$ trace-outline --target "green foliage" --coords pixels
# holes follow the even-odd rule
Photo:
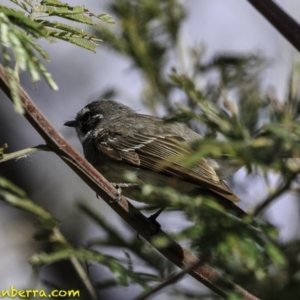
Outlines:
[[[290,111],[289,107],[283,108],[278,117],[284,118],[283,122],[276,122],[265,124],[255,136],[251,136],[253,120],[247,124],[242,115],[230,114],[226,110],[207,100],[201,91],[197,90],[192,80],[185,75],[180,75],[174,72],[170,77],[175,84],[186,93],[187,97],[194,102],[196,106],[192,109],[181,105],[177,105],[178,113],[174,116],[167,119],[168,122],[192,119],[206,124],[211,132],[216,132],[226,137],[226,140],[220,140],[208,138],[203,141],[197,141],[192,146],[196,152],[185,160],[186,165],[192,165],[201,158],[212,157],[220,158],[225,156],[235,160],[241,165],[246,165],[250,171],[253,165],[259,165],[263,170],[267,171],[272,169],[283,174],[287,179],[291,173],[298,173],[299,169],[297,161],[291,159],[299,157],[299,152],[300,130],[299,123],[286,114],[285,111]],[[262,108],[258,106],[255,115],[258,116],[258,110]],[[282,160],[282,158],[290,158],[287,160]],[[284,117],[280,116],[282,113]]]
[[[90,220],[97,224],[101,229],[105,231],[106,237],[104,238],[92,240],[88,242],[88,247],[103,246],[108,246],[117,247],[121,249],[126,252],[126,254],[132,261],[134,257],[142,261],[146,265],[152,269],[155,269],[156,274],[143,274],[142,276],[153,282],[160,281],[169,276],[174,272],[174,265],[167,261],[160,255],[147,243],[139,239],[138,240],[135,234],[132,238],[124,237],[117,228],[115,228],[113,224],[108,223],[105,219],[83,203],[79,203],[78,207]]]
[[[30,200],[27,196],[25,192],[7,180],[0,177],[0,199],[15,207],[31,213],[37,217],[38,217],[39,223],[38,231],[35,235],[35,238],[40,241],[47,241],[54,245],[52,253],[40,253],[32,255],[29,259],[30,264],[35,267],[39,267],[59,261],[64,260],[72,260],[75,258],[84,262],[85,261],[93,262],[106,267],[114,274],[117,280],[115,284],[127,286],[132,281],[136,284],[141,285],[144,289],[148,289],[147,281],[152,281],[156,278],[150,274],[135,272],[131,266],[125,267],[113,257],[103,254],[98,251],[94,251],[86,249],[82,249],[71,246],[59,231],[57,220],[48,212],[44,209]],[[138,248],[137,242],[135,240],[136,248],[137,250]]]
[[[234,138],[240,138],[245,137],[246,133],[243,129],[235,116],[231,116],[224,110],[219,109],[214,103],[207,101],[201,91],[197,90],[193,81],[185,75],[180,75],[175,72],[169,76],[174,84],[186,93],[190,100],[197,104],[197,105],[201,111],[201,114],[193,112],[192,108],[190,109],[183,106],[178,106],[179,113],[174,117],[168,120],[171,121],[178,120],[178,118],[187,119],[196,119],[210,127],[210,130],[219,132],[224,134],[229,137]]]
[[[25,192],[15,185],[4,178],[0,178],[0,199],[6,202],[15,207],[21,208],[23,210],[32,213],[37,216],[41,225],[48,227],[48,226],[53,227],[57,225],[57,221],[45,210],[41,207],[35,204],[27,197]]]
[[[272,189],[264,203],[267,207],[279,196],[289,191],[299,172],[299,130],[297,119],[299,115],[299,66],[292,75],[289,99],[283,104],[265,95],[260,88],[261,72],[266,65],[263,58],[257,55],[219,55],[204,63],[202,57],[204,52],[203,48],[188,49],[185,55],[190,55],[192,63],[188,72],[183,72],[177,55],[180,41],[178,30],[185,15],[184,8],[178,9],[175,30],[165,29],[164,24],[174,21],[174,14],[161,16],[162,7],[175,1],[150,2],[146,1],[114,1],[110,9],[120,21],[118,31],[114,32],[106,28],[98,29],[99,36],[118,52],[126,56],[144,77],[144,88],[141,98],[148,107],[155,111],[162,106],[172,115],[165,120],[169,122],[178,121],[185,122],[197,130],[205,131],[205,138],[190,145],[196,152],[183,160],[187,167],[204,158],[229,159],[241,166],[245,165],[250,173],[259,168],[265,173],[273,171],[282,174],[282,181],[274,192]],[[276,229],[268,224],[260,224],[258,228],[251,225],[251,219],[260,212],[264,204],[256,209],[250,219],[239,221],[227,215],[223,210],[211,200],[202,197],[190,198],[179,194],[173,190],[145,185],[137,198],[141,201],[184,211],[187,217],[194,222],[193,226],[173,235],[176,240],[190,240],[197,252],[210,257],[209,262],[226,272],[227,276],[265,299],[280,299],[294,278],[293,272],[287,273],[292,255],[277,240]],[[217,80],[199,88],[198,79],[202,79],[213,72]],[[172,99],[177,92],[181,95],[180,104],[174,105]],[[278,285],[278,277],[287,276],[284,285]],[[242,299],[237,293],[232,293],[229,299]],[[272,286],[273,292],[266,287]],[[158,241],[163,244],[169,241]],[[295,269],[299,270],[299,263]],[[294,189],[298,196],[299,191]]]
[[[52,78],[35,54],[35,50],[42,58],[49,60],[47,53],[24,31],[24,29],[34,37],[42,37],[45,33],[43,27],[28,19],[21,13],[0,8],[0,18],[1,46],[7,74],[9,77],[10,88],[13,94],[13,98],[15,102],[15,107],[18,112],[23,112],[22,105],[19,98],[19,93],[17,88],[18,74],[17,70],[14,71],[11,65],[12,58],[8,49],[11,49],[15,59],[17,68],[22,71],[29,70],[33,82],[39,81],[40,77],[40,72],[46,81],[52,89],[58,89]],[[13,22],[15,19],[17,23],[22,23],[22,27],[18,28]]]
[[[50,254],[42,253],[33,255],[28,262],[34,266],[41,266],[53,263],[59,261],[75,257],[83,261],[94,262],[106,267],[114,274],[117,280],[117,284],[125,286],[129,284],[130,279],[134,281],[134,283],[139,284],[144,288],[148,288],[145,282],[139,273],[134,272],[131,270],[124,267],[114,258],[110,256],[99,253],[99,252],[83,249],[66,248],[61,250],[56,251]]]
[[[95,15],[83,6],[71,6],[67,4],[56,0],[44,1],[24,1],[12,0],[10,1],[22,8],[23,12],[6,6],[0,5],[0,43],[5,65],[6,72],[9,78],[10,88],[15,104],[16,111],[23,114],[23,109],[19,97],[19,92],[17,88],[18,76],[19,72],[28,70],[34,84],[40,80],[40,74],[52,89],[57,90],[58,88],[56,84],[40,60],[40,57],[46,60],[50,60],[48,55],[39,45],[35,40],[39,38],[44,38],[52,42],[54,38],[63,40],[94,52],[97,44],[101,40],[91,35],[81,28],[75,27],[62,22],[54,21],[49,20],[49,17],[58,17],[65,21],[71,21],[92,26],[96,28],[100,27],[98,21],[103,21],[112,25],[113,22],[110,16],[106,14]]]
[[[116,0],[111,5],[111,10],[118,20],[120,25],[119,32],[116,33],[105,27],[100,28],[96,31],[102,39],[116,50],[127,56],[132,62],[141,72],[145,79],[145,86],[143,95],[144,103],[155,112],[158,105],[162,104],[168,110],[172,110],[169,100],[171,90],[169,84],[166,80],[165,69],[168,61],[167,56],[176,46],[178,36],[179,28],[185,16],[185,11],[178,1],[171,0],[165,1],[153,1],[149,0],[133,1],[128,1]]]

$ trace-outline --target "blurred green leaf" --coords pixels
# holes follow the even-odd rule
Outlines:
[[[124,286],[128,286],[130,279],[134,280],[135,283],[141,285],[144,289],[148,289],[146,282],[142,280],[138,274],[132,271],[125,268],[114,258],[110,256],[102,254],[98,252],[93,251],[84,249],[63,249],[65,250],[55,252],[50,254],[42,253],[33,255],[28,262],[34,266],[40,266],[49,264],[65,259],[70,259],[71,257],[75,257],[82,260],[91,261],[95,262],[107,267],[116,277],[119,283]]]
[[[38,217],[40,223],[47,227],[52,227],[57,226],[58,223],[57,220],[52,217],[50,213],[45,210],[45,209],[34,203],[29,199],[27,197],[24,191],[19,188],[9,181],[4,178],[0,177],[0,199],[15,207],[19,208],[23,210],[31,213]]]
[[[106,14],[95,15],[83,6],[71,6],[65,3],[55,0],[34,2],[35,1],[23,1],[13,0],[11,1],[24,10],[23,12],[0,4],[0,43],[7,75],[9,79],[10,88],[16,111],[20,113],[24,112],[19,96],[18,86],[19,76],[19,72],[28,70],[34,84],[40,80],[41,75],[47,83],[53,89],[57,91],[58,87],[47,70],[41,62],[39,56],[46,60],[50,60],[48,55],[37,43],[34,39],[41,38],[45,38],[52,42],[54,37],[71,43],[94,52],[98,42],[102,41],[79,28],[60,22],[43,19],[53,16],[89,25],[98,28],[100,25],[92,20],[95,19],[109,24],[113,24],[111,17]],[[15,64],[14,68],[11,66]]]

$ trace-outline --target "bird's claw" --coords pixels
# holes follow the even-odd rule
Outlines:
[[[165,210],[165,207],[160,208],[157,212],[156,212],[149,217],[148,219],[152,221],[156,221],[157,217]]]
[[[161,227],[160,223],[158,223],[158,221],[154,218],[150,218],[153,216],[151,216],[148,218],[149,222],[148,232],[150,236],[154,235],[158,233]]]
[[[157,218],[160,214],[165,208],[163,207],[164,208],[160,208],[157,212],[153,214],[149,217],[147,218],[148,220],[149,225],[148,229],[148,233],[150,236],[154,235],[158,233],[161,227],[160,223],[158,223]],[[140,240],[141,240],[141,236],[138,232],[137,234],[137,238]]]
[[[115,199],[116,200],[110,200],[109,202],[110,204],[114,204],[120,202],[120,201],[122,198],[122,189],[121,184],[117,184],[113,183],[112,184],[117,190],[117,195]]]
[[[112,200],[108,203],[112,203],[111,204],[120,202],[120,201],[122,198],[122,188],[126,188],[134,186],[136,186],[136,184],[132,183],[111,183],[117,190],[117,198],[116,196],[115,200]]]
[[[161,226],[155,219],[150,217],[148,218],[149,224],[149,225],[147,229],[148,229],[148,235],[151,236],[152,236],[158,233],[161,227]],[[141,234],[139,233],[137,233],[137,239],[140,240],[141,240]]]

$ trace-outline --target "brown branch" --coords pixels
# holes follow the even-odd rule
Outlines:
[[[276,3],[271,0],[248,0],[248,2],[254,6],[277,30],[300,52],[300,27],[298,23],[281,8]]]
[[[136,231],[155,247],[161,253],[168,259],[180,268],[185,269],[192,265],[196,265],[201,260],[189,252],[174,241],[171,241],[168,246],[161,248],[156,247],[153,239],[159,236],[171,240],[161,229],[154,237],[149,230],[149,220],[123,197],[119,203],[111,204],[110,201],[115,199],[117,195],[116,189],[71,146],[66,141],[49,122],[34,104],[20,85],[19,92],[21,101],[25,111],[25,117],[43,138],[50,149],[54,152],[91,188],[117,213]],[[223,297],[227,296],[229,291],[214,282],[226,281],[228,287],[228,282],[220,273],[205,264],[189,271],[189,274],[219,295]],[[0,86],[7,96],[12,100],[8,82],[8,78],[3,67],[0,64]],[[231,283],[231,288],[238,291],[248,300],[258,300],[258,298],[251,294],[235,283]]]

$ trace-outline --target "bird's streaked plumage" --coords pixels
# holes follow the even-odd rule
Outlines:
[[[201,159],[194,166],[186,167],[181,158],[194,153],[188,144],[203,137],[180,123],[167,123],[163,119],[151,116],[139,114],[123,104],[109,100],[101,100],[92,102],[79,111],[74,121],[65,122],[66,126],[75,127],[79,138],[83,146],[85,158],[95,167],[111,182],[125,183],[125,172],[133,172],[141,182],[162,186],[170,186],[187,195],[207,194],[212,196],[221,204],[241,217],[246,214],[235,204],[240,200],[222,180],[223,173],[228,173],[220,163],[210,159]],[[130,197],[130,192],[124,189],[123,194]]]

